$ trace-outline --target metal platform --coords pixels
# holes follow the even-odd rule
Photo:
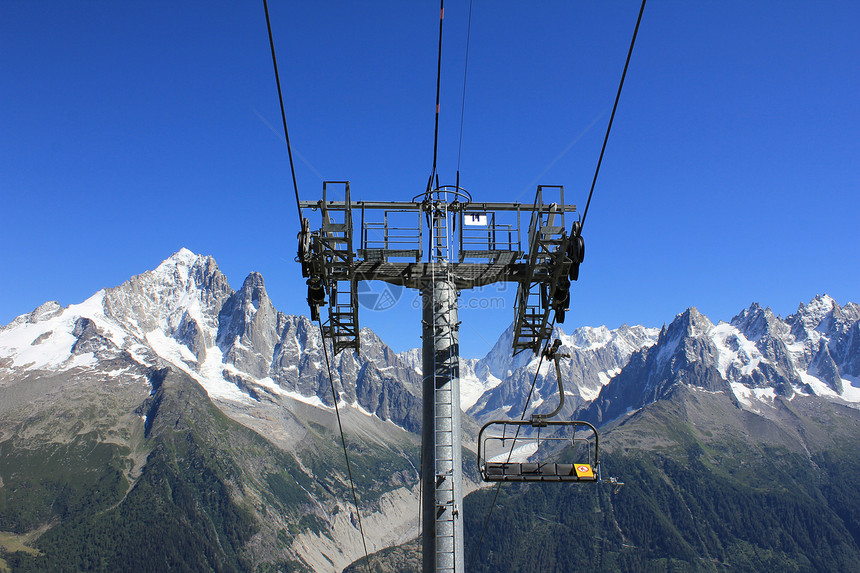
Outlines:
[[[476,202],[459,189],[443,187],[410,202],[351,202],[349,182],[324,182],[322,200],[300,202],[300,208],[317,212],[320,216],[319,230],[310,232],[310,245],[299,254],[303,267],[309,269],[310,281],[323,282],[327,296],[328,318],[324,326],[324,337],[333,341],[335,354],[347,348],[359,350],[357,281],[377,280],[420,290],[425,278],[437,272],[442,261],[446,263],[445,271],[457,289],[469,289],[499,282],[512,282],[518,284],[514,321],[514,354],[529,349],[535,353],[549,336],[551,310],[567,309],[556,297],[558,282],[566,280],[572,261],[566,256],[571,237],[566,229],[570,219],[576,212],[576,205],[566,205],[562,186],[538,186],[533,204]],[[353,248],[355,214],[360,218],[358,247]],[[330,199],[338,190],[344,199]],[[444,236],[444,247],[440,247],[440,238]]]

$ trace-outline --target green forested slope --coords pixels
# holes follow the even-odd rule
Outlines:
[[[130,447],[106,442],[94,433],[67,437],[64,443],[13,437],[0,443],[0,530],[19,538],[39,528],[47,530],[28,544],[38,552],[0,548],[0,563],[13,571],[310,571],[289,548],[294,535],[306,531],[329,534],[329,505],[336,511],[336,500],[347,499],[348,487],[339,470],[344,460],[337,440],[321,425],[310,423],[306,447],[297,458],[227,417],[211,403],[203,389],[182,374],[166,376],[142,408],[146,415],[145,436],[137,436],[138,446],[149,452],[141,473],[130,479],[128,472]],[[409,460],[388,450],[349,443],[362,502],[372,506],[376,498],[393,487],[387,478],[412,467]]]
[[[627,444],[631,435],[652,437],[654,445],[651,449],[614,448],[602,458],[604,471],[618,476],[627,484],[615,493],[606,485],[503,485],[472,571],[542,571],[670,572],[674,571],[795,572],[860,571],[860,441],[856,440],[857,416],[853,410],[836,407],[816,417],[793,411],[794,431],[810,436],[824,428],[830,431],[828,439],[791,444],[787,430],[776,439],[760,439],[738,426],[734,436],[723,427],[719,434],[700,417],[684,418],[689,409],[654,403],[656,413],[640,416],[606,435],[605,442]],[[472,560],[494,493],[494,488],[471,494],[466,501],[465,522],[467,562]]]
[[[0,518],[6,531],[22,532],[46,522],[51,526],[35,541],[39,556],[20,552],[7,554],[4,558],[13,571],[168,571],[238,571],[248,566],[242,555],[243,545],[257,529],[250,512],[236,504],[231,493],[242,470],[226,451],[239,440],[253,439],[217,411],[200,388],[181,377],[169,378],[149,400],[146,444],[151,449],[142,472],[132,486],[120,469],[127,464],[128,448],[99,442],[97,435],[75,436],[68,445],[10,440],[0,446],[5,486],[1,491],[10,492],[0,502]]]

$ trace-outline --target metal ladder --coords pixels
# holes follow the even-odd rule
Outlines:
[[[332,341],[334,355],[347,348],[359,349],[358,303],[355,279],[351,270],[354,258],[353,245],[353,226],[349,182],[323,182],[323,198],[321,202],[322,218],[322,226],[320,238],[325,264],[325,272],[329,278],[327,282],[331,285],[329,300],[329,319],[323,326],[323,336]],[[335,207],[327,203],[328,184],[343,185],[344,201],[342,205]]]
[[[462,456],[459,450],[460,438],[460,417],[458,337],[457,293],[451,270],[452,245],[449,229],[448,204],[444,197],[433,205],[431,237],[433,241],[430,260],[434,270],[432,281],[437,292],[434,296],[433,329],[437,334],[434,365],[436,374],[440,375],[436,380],[434,392],[435,442],[435,481],[436,572],[459,573],[464,571],[465,564],[456,562],[463,552],[462,518],[457,504],[462,500]],[[442,270],[439,276],[434,273],[436,269]]]
[[[539,353],[541,341],[548,339],[551,334],[549,319],[550,310],[547,290],[551,294],[560,275],[568,273],[564,263],[568,240],[563,209],[559,209],[559,204],[564,205],[564,193],[561,186],[538,186],[536,198],[529,229],[529,246],[528,275],[525,281],[519,284],[516,301],[518,320],[514,327],[513,346],[515,354],[527,349],[535,353]],[[560,203],[544,203],[543,196],[545,187],[557,189],[560,196]]]

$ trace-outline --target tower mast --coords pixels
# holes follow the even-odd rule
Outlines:
[[[461,410],[459,380],[458,297],[461,290],[502,282],[515,282],[518,286],[515,308],[513,352],[538,351],[551,334],[549,314],[563,315],[569,303],[569,279],[580,264],[564,219],[577,211],[575,206],[565,204],[562,186],[538,186],[533,206],[516,203],[477,203],[459,187],[439,187],[417,196],[412,202],[351,202],[349,182],[324,182],[321,201],[300,203],[301,208],[319,211],[322,224],[314,232],[305,218],[299,240],[299,259],[308,282],[308,299],[312,315],[319,316],[321,307],[328,306],[328,319],[323,326],[323,337],[332,343],[335,354],[346,349],[360,350],[357,287],[361,280],[378,280],[420,290],[422,301],[422,401],[422,483],[423,573],[464,573]],[[344,200],[327,200],[331,187],[340,187]],[[354,249],[354,223],[360,219],[359,248]],[[520,225],[527,214],[528,227]],[[424,253],[425,231],[428,250]]]

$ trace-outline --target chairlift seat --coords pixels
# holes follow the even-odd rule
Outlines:
[[[508,462],[487,462],[482,469],[482,476],[485,481],[528,482],[560,482],[582,482],[597,481],[597,477],[591,465],[586,463],[575,464],[561,463],[538,463],[530,462],[526,463]]]

